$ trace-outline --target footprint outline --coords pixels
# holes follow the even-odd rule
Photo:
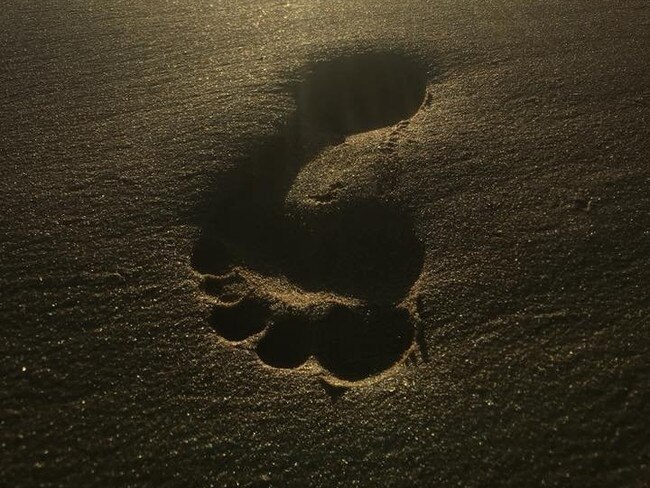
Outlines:
[[[393,159],[403,131],[407,129],[413,117],[430,104],[426,68],[412,57],[388,52],[374,52],[355,57],[337,57],[310,66],[294,93],[297,108],[295,116],[280,135],[258,152],[261,156],[251,157],[252,164],[242,172],[240,190],[255,193],[254,202],[237,207],[237,197],[223,203],[212,219],[226,225],[212,229],[206,224],[193,252],[192,263],[202,282],[202,290],[214,306],[210,320],[218,334],[230,344],[254,350],[261,362],[271,367],[294,370],[317,365],[321,374],[336,382],[354,384],[385,375],[410,354],[419,341],[419,319],[412,295],[422,268],[424,252],[407,214],[380,199],[353,202],[352,208],[335,209],[315,231],[285,214],[284,201],[299,172],[306,164],[356,135],[388,130],[381,149]],[[372,274],[371,265],[393,256],[380,254],[371,257],[367,266],[358,269],[371,275],[347,286],[336,282],[344,281],[342,272],[333,272],[330,280],[322,277],[331,271],[322,266],[314,272],[321,284],[310,283],[305,271],[288,271],[285,247],[300,254],[305,247],[309,252],[299,258],[298,269],[320,260],[336,268],[339,259],[349,266],[351,262],[339,248],[331,256],[315,254],[313,248],[335,239],[332,232],[343,235],[342,247],[361,249],[372,239],[384,239],[385,246],[396,248],[395,258],[400,265],[400,254],[415,253],[417,264],[409,263],[408,287],[403,285],[374,294],[364,292],[364,283],[382,276]],[[372,222],[370,236],[360,237],[360,242],[350,244],[345,236],[364,220]],[[280,236],[270,251],[260,250],[258,245],[274,234]],[[385,228],[399,228],[407,245],[385,233]],[[375,108],[383,102],[378,94],[395,96],[383,113]],[[230,217],[244,221],[250,226],[268,227],[249,232]],[[366,95],[362,92],[379,76],[386,77],[381,82]],[[353,86],[344,97],[340,93],[351,80]],[[358,216],[351,218],[345,212],[358,212]],[[351,113],[340,114],[351,104]],[[397,279],[389,273],[386,279]]]

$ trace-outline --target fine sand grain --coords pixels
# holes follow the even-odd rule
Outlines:
[[[650,8],[647,1],[387,1],[348,0],[131,2],[6,0],[0,12],[0,325],[0,486],[431,487],[644,487],[650,481],[650,298],[650,142]]]

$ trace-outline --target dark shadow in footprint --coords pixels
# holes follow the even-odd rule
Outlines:
[[[199,244],[195,246],[191,262],[193,268],[200,273],[204,274],[221,275],[233,265],[233,258],[227,250],[225,243],[221,240],[219,234],[210,227],[206,227],[203,231]]]
[[[234,266],[243,266],[263,275],[285,277],[306,291],[325,291],[351,296],[366,303],[366,312],[339,311],[316,327],[306,318],[281,320],[267,331],[257,347],[258,354],[265,363],[279,367],[296,367],[317,351],[318,360],[327,369],[341,378],[356,380],[388,368],[398,360],[412,342],[413,330],[407,312],[393,308],[408,292],[420,273],[424,254],[408,216],[385,202],[369,199],[330,205],[329,210],[295,219],[286,214],[284,200],[301,167],[326,148],[353,134],[393,125],[417,112],[425,97],[427,70],[420,62],[406,55],[384,52],[357,55],[349,55],[309,65],[301,76],[302,81],[292,89],[296,102],[296,112],[280,133],[252,148],[250,157],[240,162],[230,180],[221,184],[234,192],[217,202],[195,248],[192,263],[196,270],[205,275],[222,275]],[[257,306],[243,308],[238,312],[221,310],[212,317],[216,330],[229,340],[240,340],[262,329],[264,312]],[[220,295],[220,286],[203,287],[209,294]],[[313,344],[312,330],[317,330],[321,345]]]

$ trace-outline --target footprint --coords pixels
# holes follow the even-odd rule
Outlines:
[[[413,345],[416,324],[408,296],[423,267],[423,251],[407,213],[366,180],[373,174],[373,165],[391,165],[401,132],[426,99],[426,70],[409,56],[389,53],[371,53],[318,62],[309,67],[294,91],[296,112],[284,131],[254,150],[234,180],[234,195],[223,199],[205,227],[192,255],[192,264],[202,278],[202,290],[215,306],[209,320],[215,331],[230,343],[254,351],[262,362],[274,368],[295,369],[307,364],[325,371],[328,376],[353,383],[383,372],[398,364]]]

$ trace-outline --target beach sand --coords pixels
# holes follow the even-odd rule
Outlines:
[[[427,2],[305,2],[90,2],[7,2],[2,13],[0,147],[2,157],[0,241],[1,332],[0,478],[8,486],[645,486],[650,480],[649,369],[650,195],[649,93],[650,9],[646,2]]]

